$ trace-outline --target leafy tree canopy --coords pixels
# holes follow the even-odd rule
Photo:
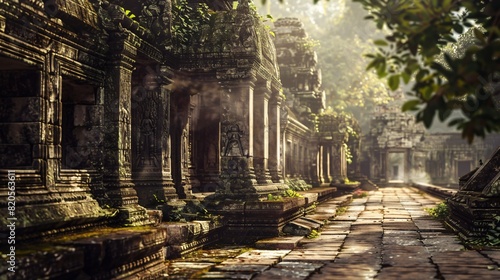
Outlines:
[[[402,106],[402,111],[415,111],[417,120],[429,128],[436,118],[461,131],[463,137],[472,142],[475,136],[483,137],[489,133],[500,131],[500,1],[496,0],[351,0],[361,4],[371,14],[365,17],[375,23],[377,28],[387,33],[384,37],[373,41],[378,48],[368,56],[371,60],[368,66],[369,71],[375,69],[378,76],[385,79],[391,89],[396,89],[404,83],[410,88],[408,95],[412,98]],[[314,4],[320,0],[311,0]],[[270,0],[260,0],[265,3]]]
[[[408,94],[413,97],[402,106],[403,111],[416,111],[417,121],[423,122],[426,127],[430,127],[436,114],[441,121],[448,121],[453,111],[461,111],[462,115],[449,121],[447,125],[461,129],[463,137],[472,142],[475,136],[483,137],[488,133],[500,131],[500,1],[492,0],[352,0],[361,3],[371,14],[367,18],[373,20],[379,29],[387,30],[386,38],[374,41],[380,48],[374,53],[367,56],[371,59],[368,69],[375,69],[379,77],[386,78],[391,89],[397,89],[401,82],[412,85]]]

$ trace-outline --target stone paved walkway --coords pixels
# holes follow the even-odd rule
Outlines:
[[[171,261],[169,279],[186,279],[190,278],[215,279],[361,279],[500,279],[500,251],[485,251],[465,250],[456,236],[445,229],[441,223],[431,218],[423,209],[435,206],[439,200],[408,187],[386,187],[370,193],[369,197],[354,199],[345,212],[335,217],[326,225],[322,227],[320,236],[313,239],[302,238],[298,247],[291,250],[252,250],[242,253],[236,249],[222,250],[225,254],[219,256],[219,260],[198,258]]]

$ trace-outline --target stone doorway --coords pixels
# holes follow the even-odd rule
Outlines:
[[[388,152],[387,157],[387,182],[391,183],[405,182],[406,172],[406,166],[405,162],[406,154],[407,153],[398,151],[396,152]]]

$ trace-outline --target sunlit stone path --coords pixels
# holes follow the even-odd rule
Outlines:
[[[466,250],[455,235],[449,231],[439,222],[430,217],[424,209],[434,206],[441,201],[412,188],[411,187],[387,187],[371,192],[368,197],[354,199],[344,211],[336,216],[326,225],[322,227],[320,236],[313,239],[302,238],[296,248],[289,250],[264,250],[233,248],[205,252],[206,258],[202,255],[188,260],[175,260],[171,263],[170,278],[235,279],[500,279],[500,251],[484,251]]]

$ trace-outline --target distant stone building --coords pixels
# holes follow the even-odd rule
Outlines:
[[[363,154],[362,173],[374,181],[386,183],[393,182],[409,182],[413,181],[445,185],[458,185],[458,178],[480,165],[480,159],[484,160],[490,157],[500,144],[500,135],[492,134],[484,139],[476,138],[470,146],[460,133],[429,133],[421,123],[415,123],[415,116],[402,112],[397,104],[401,100],[396,100],[396,106],[393,104],[380,106],[374,113],[370,125],[370,130],[364,134],[363,143]]]

